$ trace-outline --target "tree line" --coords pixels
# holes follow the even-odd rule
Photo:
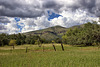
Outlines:
[[[37,40],[38,41],[41,43],[51,43],[51,41],[44,39],[37,35],[38,36],[34,35],[36,36],[32,35],[29,35],[27,36],[23,34],[18,33],[20,34],[14,34],[10,35],[4,33],[0,34],[0,46],[2,46],[9,45],[11,40],[12,43],[12,41],[16,42],[16,45],[31,44],[34,44],[32,45],[37,44]],[[61,39],[58,38],[56,39],[53,40],[58,43],[61,42]]]
[[[38,40],[39,39],[42,43],[42,39],[38,36],[30,36],[32,35],[28,36],[24,35],[19,33],[20,34],[14,34],[10,35],[2,33],[1,35],[0,33],[0,46],[9,45],[10,41],[13,40],[14,41],[15,40],[17,45],[30,44],[35,44],[36,40]]]
[[[75,45],[82,45],[87,46],[96,45],[100,45],[100,25],[88,22],[89,23],[84,24],[81,28],[77,28],[77,27],[74,29],[70,29],[65,33],[67,34],[63,35],[62,40],[63,38],[63,42],[66,44]]]

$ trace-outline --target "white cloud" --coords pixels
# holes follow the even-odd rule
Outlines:
[[[89,13],[88,13],[85,11],[79,9],[73,12],[74,11],[64,11],[61,13],[59,14],[61,15],[63,15],[57,18],[55,18],[49,21],[51,22],[53,26],[58,25],[62,26],[67,28],[72,26],[77,25],[83,24],[88,22],[92,22],[92,20],[97,21],[98,21],[98,18],[93,15],[90,14],[89,16]]]
[[[38,30],[46,28],[51,26],[49,21],[48,20],[46,16],[42,16],[42,17],[33,18],[29,18],[21,19],[22,20],[18,22],[21,27],[22,25],[22,32],[21,30],[22,33],[30,31]]]
[[[15,22],[14,18],[8,17],[4,17],[6,18],[11,22],[9,23],[0,23],[0,27],[1,26],[4,28],[0,29],[0,33],[5,33],[12,34],[16,33],[15,34],[19,32],[19,29],[18,29],[16,21]]]
[[[12,23],[7,23],[7,25],[5,25],[7,29],[8,32],[6,33],[13,34],[15,33],[15,34],[19,32],[19,30],[17,26],[17,23],[15,22],[10,22]]]

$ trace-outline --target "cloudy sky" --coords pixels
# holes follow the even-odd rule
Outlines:
[[[97,21],[99,20],[100,14],[100,0],[0,0],[0,33],[9,33],[7,34],[21,33],[37,30],[43,29],[46,28],[53,26],[59,25],[67,28],[72,26],[77,25],[83,24],[88,22]],[[98,24],[100,24],[99,21]]]

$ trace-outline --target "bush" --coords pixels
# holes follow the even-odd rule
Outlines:
[[[97,43],[92,43],[93,46],[97,46]]]
[[[9,44],[11,47],[12,45],[14,50],[14,47],[16,44],[16,40],[10,40]]]

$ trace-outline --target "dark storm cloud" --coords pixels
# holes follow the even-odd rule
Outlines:
[[[63,7],[64,6],[56,2],[58,1],[55,0],[44,0],[43,4],[42,5],[44,9],[51,9],[49,10],[53,9],[55,12],[59,12],[59,9]]]
[[[60,5],[55,1],[51,1],[53,0],[49,1],[49,0],[47,2],[46,0],[43,4],[43,7],[46,8],[55,8],[53,9],[57,8],[60,8],[62,6]]]
[[[97,16],[100,16],[100,0],[73,0],[74,3],[71,4],[67,3],[67,0],[66,3],[64,3],[65,1],[62,0],[60,1],[60,0],[59,1],[59,2],[56,0],[44,0],[43,6],[46,10],[46,8],[55,10],[57,12],[61,12],[58,10],[61,10],[59,9],[64,7],[67,9],[63,9],[66,10],[70,8],[70,10],[74,11],[78,9],[80,9],[88,11],[88,12]],[[60,3],[61,1],[63,2],[61,5]],[[64,10],[62,10],[62,11],[63,11]]]
[[[0,17],[0,23],[10,23],[9,19],[5,17],[1,16],[3,17]]]
[[[17,2],[15,1],[17,0],[12,1],[14,0],[0,0],[0,5],[6,8],[13,10],[17,8],[17,7],[21,7],[21,5]]]
[[[96,15],[96,16],[100,16],[100,0],[77,0],[76,3],[78,4],[74,4],[70,6],[71,5],[67,6],[67,8],[71,8],[73,10],[79,9],[86,10],[90,13]],[[98,9],[99,9],[99,10],[98,11]]]
[[[24,0],[23,3],[17,0],[0,0],[0,16],[4,16],[13,17],[34,17],[32,18],[37,17],[43,15],[44,11],[43,13],[43,9],[42,11],[39,6],[32,5],[34,4],[34,3],[30,5],[31,4],[24,4]]]
[[[60,2],[60,0],[29,0],[30,2],[33,1],[35,1],[30,4],[26,4],[28,3],[24,1],[26,0],[0,0],[0,16],[16,17],[27,17],[31,18],[31,17],[33,18],[43,16],[41,15],[45,14],[45,10],[47,9],[51,10],[51,9],[57,12],[61,12],[60,9],[65,7],[66,9],[63,10],[67,10],[69,7],[72,11],[73,10],[79,9],[86,10],[91,13],[97,16],[100,16],[100,0],[73,0],[74,4],[68,5],[67,5],[68,3],[65,4],[65,3],[60,4]],[[61,0],[62,2],[66,2],[63,0]],[[42,1],[42,3],[37,3],[41,1]],[[66,0],[68,1],[70,0]]]
[[[91,14],[95,14],[96,16],[100,17],[100,0],[81,0],[80,2],[82,8],[83,6],[83,9],[87,9]]]
[[[87,9],[90,13],[94,13],[95,14],[94,10],[95,11],[94,9],[96,8],[96,0],[81,0],[79,1],[81,6],[78,8]]]
[[[0,11],[0,16],[16,17],[27,17],[31,18],[32,17],[33,18],[42,16],[45,12],[45,9],[51,9],[49,10],[53,9],[55,11],[59,11],[59,8],[61,8],[61,5],[56,2],[57,1],[51,0],[44,0],[42,6],[40,3],[36,3],[28,4],[23,2],[25,1],[21,2],[19,1],[21,0],[0,0],[0,8],[1,6]],[[36,4],[38,5],[33,5]]]
[[[100,17],[100,11],[95,13],[96,15],[96,16]]]
[[[20,8],[13,10],[9,10],[11,9],[3,8],[5,9],[1,9],[0,12],[1,12],[0,15],[2,16],[15,17],[34,17],[32,18],[40,16],[43,14],[43,11],[39,11],[34,9],[31,10],[27,8],[27,9]]]
[[[91,8],[90,9],[94,7],[95,7],[96,1],[97,0],[79,0],[79,1],[82,6],[80,7],[84,6],[83,7],[87,8]]]
[[[43,3],[43,7],[46,8],[53,8],[57,5],[55,1],[46,1]]]

